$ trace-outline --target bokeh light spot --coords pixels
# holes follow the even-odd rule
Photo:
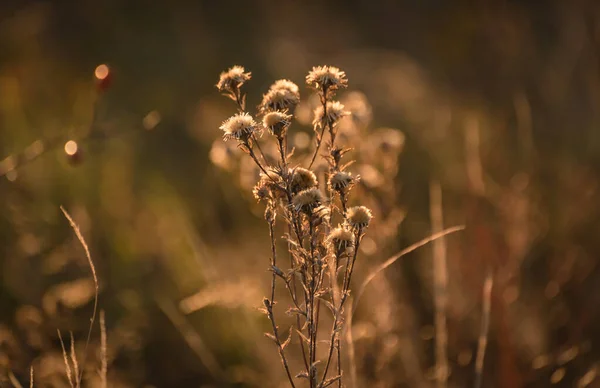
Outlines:
[[[110,71],[108,66],[106,64],[102,64],[97,66],[94,73],[96,78],[99,80],[103,80],[108,77]]]
[[[71,140],[70,140],[65,144],[64,149],[66,154],[70,156],[72,156],[76,154],[78,150],[78,145],[75,141]]]

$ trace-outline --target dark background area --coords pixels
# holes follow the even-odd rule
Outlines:
[[[379,243],[363,264],[365,272],[394,253],[431,233],[429,186],[433,179],[442,186],[445,226],[466,224],[466,231],[447,237],[450,387],[472,386],[481,312],[481,288],[488,270],[494,273],[491,321],[483,387],[600,386],[596,374],[600,357],[599,271],[600,196],[600,3],[593,1],[341,1],[169,2],[85,1],[3,1],[0,7],[0,158],[22,155],[36,141],[44,142],[44,153],[0,178],[0,387],[9,386],[9,370],[25,384],[33,364],[39,386],[65,387],[64,370],[56,329],[74,334],[81,355],[93,305],[93,287],[84,253],[59,208],[62,204],[79,224],[90,248],[100,279],[100,307],[106,311],[109,352],[109,379],[113,387],[276,387],[286,382],[275,350],[263,335],[269,323],[257,310],[268,287],[268,237],[259,206],[249,195],[242,172],[228,173],[211,162],[210,151],[221,136],[218,125],[236,110],[215,88],[220,72],[238,63],[254,73],[247,87],[249,107],[255,107],[274,79],[287,78],[299,84],[303,100],[311,94],[302,81],[312,66],[326,64],[346,70],[351,90],[363,92],[373,106],[373,127],[391,127],[403,132],[405,141],[394,182],[394,205],[405,214],[396,234]],[[426,245],[395,264],[368,291],[355,319],[358,372],[363,386],[384,387],[433,386],[434,347],[431,333],[433,322],[432,248]],[[98,329],[94,331],[86,362],[86,386],[97,386]],[[93,72],[100,63],[110,66],[110,83],[99,84]],[[197,294],[200,306],[186,314],[179,301]],[[71,138],[81,147],[76,158],[67,156],[61,146]],[[158,112],[161,121],[150,130],[143,128],[148,112]]]

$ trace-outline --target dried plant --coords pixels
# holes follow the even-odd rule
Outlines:
[[[341,147],[336,143],[339,121],[350,114],[341,102],[333,100],[337,91],[347,86],[346,73],[333,66],[314,67],[306,77],[306,82],[319,96],[320,104],[314,112],[315,147],[305,168],[294,157],[294,149],[289,149],[288,129],[292,121],[292,114],[299,101],[299,88],[289,80],[278,80],[264,96],[259,107],[260,121],[256,121],[245,109],[245,95],[241,90],[241,85],[250,79],[250,73],[240,66],[236,66],[222,73],[217,88],[237,103],[239,112],[222,123],[221,128],[225,141],[236,141],[239,148],[249,156],[260,171],[260,177],[253,189],[254,197],[266,205],[264,216],[269,228],[271,251],[271,295],[263,300],[264,310],[271,323],[272,333],[266,334],[275,343],[291,386],[296,387],[296,379],[306,379],[310,388],[325,387],[336,384],[341,388],[343,377],[342,371],[340,334],[344,324],[344,308],[349,298],[353,274],[363,238],[372,218],[371,210],[364,206],[349,206],[351,190],[361,178],[346,170],[352,162],[343,160],[349,149]],[[276,284],[283,281],[292,303],[286,313],[296,319],[286,336],[280,332],[275,312],[276,300]],[[298,337],[303,367],[299,373],[293,372],[286,351],[294,335]],[[276,239],[276,226],[279,222],[283,224],[289,262],[287,268],[279,261]],[[324,353],[321,348],[323,332],[321,306],[332,314],[332,326],[327,328],[327,343]],[[277,150],[276,156],[265,153],[257,138],[267,132]],[[323,143],[327,149],[322,157],[327,167],[322,175],[314,166]]]

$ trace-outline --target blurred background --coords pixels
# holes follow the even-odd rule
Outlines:
[[[0,9],[0,387],[11,387],[10,375],[27,387],[32,364],[37,387],[67,387],[57,330],[74,335],[87,386],[99,386],[99,328],[96,321],[85,361],[81,360],[94,300],[94,285],[85,254],[59,207],[63,205],[80,227],[95,263],[100,286],[99,305],[106,313],[109,387],[278,387],[287,385],[274,345],[263,335],[270,323],[257,309],[269,288],[269,240],[261,208],[249,194],[257,173],[239,161],[239,152],[221,142],[220,123],[236,111],[233,103],[219,95],[215,87],[220,72],[238,63],[254,74],[245,89],[251,111],[274,80],[287,78],[299,84],[303,101],[291,130],[298,150],[309,147],[311,94],[303,79],[313,65],[334,65],[347,72],[350,93],[339,95],[357,119],[347,124],[357,163],[349,169],[364,177],[357,194],[376,214],[356,277],[357,285],[378,263],[443,226],[466,225],[466,230],[446,237],[447,285],[448,387],[472,386],[476,378],[475,358],[483,311],[482,289],[487,274],[493,275],[489,332],[482,387],[600,387],[600,265],[600,188],[600,3],[590,0],[449,2],[432,0],[294,2],[88,1],[68,2],[3,0]],[[352,325],[359,387],[426,387],[435,385],[434,248],[429,244],[397,261],[368,286]]]

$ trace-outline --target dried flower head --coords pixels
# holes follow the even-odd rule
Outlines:
[[[368,227],[369,224],[372,218],[371,210],[364,206],[358,206],[348,209],[347,216],[348,224],[354,229],[362,229]]]
[[[340,88],[347,87],[347,81],[345,72],[336,67],[330,66],[318,66],[313,68],[306,77],[306,83],[312,88],[318,91],[332,92]]]
[[[246,72],[244,68],[236,65],[224,72],[220,73],[220,78],[216,86],[220,92],[230,94],[236,94],[241,86],[247,81],[251,79],[251,72]]]
[[[290,189],[293,193],[297,193],[303,190],[315,187],[318,185],[317,177],[312,171],[301,167],[297,167],[293,169]]]
[[[268,170],[269,174],[269,177],[263,173],[260,174],[260,178],[254,187],[252,191],[254,196],[258,201],[265,200],[270,200],[283,198],[285,195],[285,191],[282,186],[282,182],[280,177],[277,172]]]
[[[323,106],[319,106],[315,109],[314,116],[313,125],[326,126],[335,126],[340,119],[345,116],[349,115],[350,113],[346,111],[344,105],[337,101],[328,101],[326,104],[326,108],[327,112],[324,118],[324,111]]]
[[[295,210],[299,212],[303,212],[309,214],[315,209],[325,202],[325,198],[321,192],[318,188],[312,188],[301,191],[293,197],[292,201],[292,205]]]
[[[269,91],[265,94],[259,107],[260,112],[264,114],[271,111],[288,111],[292,112],[298,104],[300,100],[299,88],[296,84],[288,80],[283,79],[277,81],[270,87]]]
[[[282,139],[285,135],[285,134],[291,122],[292,115],[282,112],[278,111],[274,111],[266,114],[263,118],[263,126],[268,129],[270,133],[277,137],[278,139]]]
[[[331,251],[337,256],[340,256],[345,253],[349,253],[349,252],[354,246],[355,237],[351,230],[347,228],[342,226],[338,226],[332,230],[327,238],[327,242]]]
[[[239,113],[231,117],[222,123],[220,129],[224,132],[223,136],[224,140],[234,139],[242,141],[246,141],[255,133],[260,131],[259,127],[250,114],[243,112],[245,113]]]
[[[343,192],[351,189],[354,184],[358,181],[359,177],[353,177],[350,173],[343,171],[339,171],[330,176],[328,183],[331,190],[339,192]]]

